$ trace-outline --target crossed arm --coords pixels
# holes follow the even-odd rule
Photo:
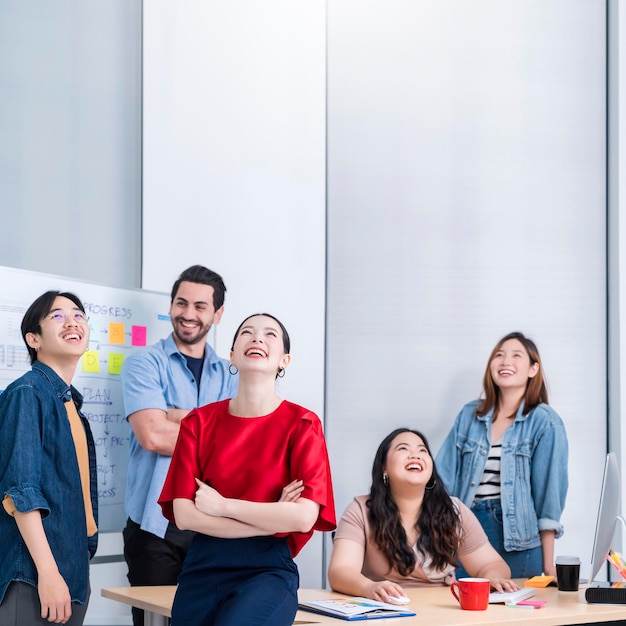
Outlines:
[[[184,530],[192,530],[217,537],[226,538],[242,538],[256,536],[266,536],[278,533],[297,532],[306,532],[312,528],[318,516],[319,505],[311,500],[299,497],[303,489],[302,481],[294,481],[285,487],[278,502],[261,503],[222,497],[215,489],[196,479],[198,486],[194,501],[178,498],[173,501],[173,508],[177,526]]]
[[[160,409],[146,409],[137,411],[128,416],[129,423],[140,445],[146,450],[171,457],[173,453],[180,429],[180,421],[190,412],[185,409],[170,408],[167,412]]]

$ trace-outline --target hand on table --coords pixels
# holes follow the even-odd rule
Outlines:
[[[501,578],[491,578],[490,581],[492,589],[497,592],[507,592],[516,591],[520,589],[520,588],[513,580]]]
[[[373,581],[366,587],[365,597],[375,600],[388,603],[390,602],[390,596],[400,597],[405,595],[403,588],[399,584],[388,581]]]

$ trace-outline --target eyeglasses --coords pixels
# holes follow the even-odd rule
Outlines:
[[[70,313],[69,315],[62,311],[57,310],[47,316],[46,318],[54,321],[60,324],[65,324],[68,318],[72,318],[76,323],[81,324],[88,324],[89,318],[86,317],[84,313],[78,311]]]

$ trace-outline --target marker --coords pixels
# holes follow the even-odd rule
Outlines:
[[[626,565],[623,560],[620,554],[611,548],[608,553],[607,558],[611,564],[615,567],[618,572],[622,577],[622,578],[626,579]]]
[[[531,605],[510,604],[509,604],[505,605],[509,608],[515,608],[522,609],[535,610],[535,607]]]

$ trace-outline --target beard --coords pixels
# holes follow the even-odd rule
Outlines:
[[[193,345],[204,341],[212,325],[208,324],[203,326],[196,326],[192,328],[184,328],[178,319],[174,321],[173,327],[173,331],[177,339],[182,343],[188,345]]]

